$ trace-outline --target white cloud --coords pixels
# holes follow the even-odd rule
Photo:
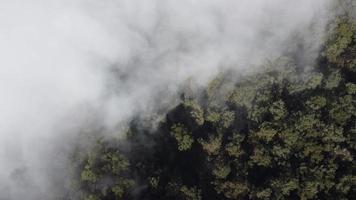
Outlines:
[[[298,34],[305,38],[311,50],[317,50],[321,37],[322,29],[327,19],[327,6],[330,1],[322,0],[275,0],[271,1],[259,0],[243,0],[239,1],[219,0],[143,0],[0,0],[0,151],[0,198],[19,199],[26,195],[27,199],[50,198],[53,178],[48,176],[47,170],[56,173],[63,173],[60,163],[51,169],[54,165],[48,165],[58,152],[53,147],[53,137],[57,143],[65,143],[68,132],[78,127],[95,113],[101,116],[103,125],[111,127],[130,118],[136,112],[153,110],[161,104],[154,99],[163,94],[162,99],[171,98],[186,79],[192,78],[199,84],[204,84],[215,74],[224,67],[232,67],[236,70],[246,70],[253,64],[258,64],[261,60],[282,54],[292,34]],[[19,186],[12,174],[25,166],[26,170],[21,180],[27,180],[25,185]],[[314,30],[309,29],[312,21]]]

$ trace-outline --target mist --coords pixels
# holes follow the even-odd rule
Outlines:
[[[144,0],[0,0],[0,160],[0,199],[55,199],[61,192],[59,187],[66,176],[65,157],[74,135],[87,127],[106,127],[108,134],[117,134],[119,127],[136,115],[153,113],[177,100],[179,89],[188,80],[199,86],[204,86],[219,72],[229,69],[241,73],[258,70],[258,66],[266,60],[276,58],[293,49],[300,44],[304,45],[303,62],[312,65],[318,53],[326,24],[331,15],[329,11],[330,0],[275,0],[271,1],[257,0],[230,1],[226,0]]]

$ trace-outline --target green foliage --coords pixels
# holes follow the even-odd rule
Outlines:
[[[244,154],[244,150],[242,149],[241,144],[243,141],[245,137],[244,135],[238,134],[237,133],[233,135],[231,141],[229,141],[225,147],[225,150],[229,156],[238,158],[239,157]]]
[[[229,101],[235,105],[239,107],[244,107],[251,108],[252,106],[252,101],[256,94],[256,90],[254,86],[252,85],[248,85],[244,86],[241,86],[236,88],[231,94],[229,98]]]
[[[283,118],[287,115],[287,111],[285,107],[285,105],[283,101],[279,100],[280,101],[273,102],[272,106],[269,109],[269,111],[272,115],[274,120],[279,120]]]
[[[320,85],[322,81],[323,77],[324,76],[320,73],[311,73],[313,74],[309,75],[307,80],[303,89],[314,89]]]
[[[265,189],[262,189],[264,190],[258,191],[256,193],[256,197],[259,199],[270,199],[272,192],[273,191],[269,188]]]
[[[265,142],[267,143],[273,141],[273,139],[276,135],[277,134],[277,130],[273,129],[273,127],[271,127],[270,123],[264,123],[260,125],[259,130],[255,133],[256,139],[262,141],[260,142]]]
[[[202,146],[202,147],[205,151],[206,152],[210,155],[214,155],[218,154],[221,146],[222,139],[221,135],[217,136],[210,136],[208,140],[207,141],[202,139],[198,139],[198,141]]]
[[[128,161],[121,155],[119,154],[115,154],[111,152],[109,152],[103,156],[103,161],[108,164],[105,167],[109,168],[106,170],[110,171],[115,174],[120,174],[122,171],[127,170],[127,169],[129,165]]]
[[[181,151],[185,151],[190,149],[194,141],[191,135],[182,124],[174,124],[171,128],[171,135],[176,139],[178,146],[178,150]]]
[[[330,111],[330,115],[332,119],[336,122],[340,124],[345,124],[350,118],[355,116],[356,110],[355,104],[356,102],[353,96],[349,95],[346,95],[338,98],[337,101],[332,103],[332,107]]]
[[[272,162],[272,158],[269,154],[269,153],[265,148],[261,147],[256,147],[250,158],[251,160],[251,166],[255,165],[264,167],[268,167],[271,163]]]
[[[323,86],[327,89],[331,89],[337,87],[342,79],[340,72],[341,71],[336,71],[332,72],[324,82],[325,82],[325,86]]]
[[[318,110],[324,107],[325,105],[326,107],[326,98],[321,96],[314,96],[316,97],[311,97],[310,100],[307,101],[306,104],[308,107],[314,110]]]
[[[207,115],[206,117],[206,121],[214,124],[214,126],[224,128],[228,128],[232,123],[235,117],[235,116],[234,112],[229,111],[225,111],[219,112],[209,110]]]
[[[87,200],[99,200],[111,197],[115,199],[120,199],[125,196],[126,192],[134,185],[134,181],[124,176],[129,167],[129,162],[124,156],[113,149],[107,148],[108,144],[99,139],[95,143],[92,150],[83,152],[79,151],[77,153],[73,158],[75,163],[77,163],[77,170],[79,170],[80,177],[77,179],[80,193],[80,199]],[[107,181],[108,177],[113,178],[113,181]],[[99,184],[102,187],[98,187]]]
[[[219,165],[214,168],[212,172],[214,176],[218,179],[224,179],[230,174],[231,170],[230,166],[225,165],[227,166],[223,166]]]
[[[83,200],[99,200],[99,198],[95,195],[91,195],[93,194],[83,197]]]
[[[81,173],[81,179],[82,181],[95,182],[97,181],[97,175],[91,170],[89,165],[85,165],[84,169]]]
[[[121,179],[118,183],[111,187],[111,191],[113,192],[115,197],[120,198],[122,198],[124,195],[127,189],[131,188],[134,184],[134,181],[132,180],[125,179]]]
[[[351,19],[340,17],[338,21],[334,34],[331,34],[330,38],[325,51],[325,54],[329,61],[333,63],[338,63],[339,59],[340,56],[347,51],[347,49],[353,40],[355,40],[356,38],[355,36],[356,28],[355,24],[351,21],[350,22]]]
[[[350,95],[355,95],[356,93],[356,84],[352,83],[347,83],[346,86],[346,92]]]
[[[183,104],[185,108],[186,109],[187,109],[189,113],[191,118],[195,121],[197,125],[202,125],[204,122],[204,115],[203,111],[200,106],[196,101],[190,100],[185,100]]]
[[[200,191],[195,188],[189,188],[186,186],[182,186],[180,189],[180,191],[182,195],[183,199],[190,200],[201,200]]]
[[[228,182],[224,182],[216,184],[216,190],[217,192],[222,194],[228,199],[239,199],[241,198],[249,192],[248,188],[245,183],[235,182],[226,181]]]
[[[157,188],[159,183],[159,178],[155,177],[149,177],[148,181],[149,179],[149,185],[154,188]]]

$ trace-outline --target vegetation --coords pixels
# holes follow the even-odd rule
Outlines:
[[[132,121],[126,140],[122,142],[105,141],[99,138],[90,150],[76,151],[73,156],[74,179],[73,186],[77,196],[85,200],[151,199],[190,200],[219,199],[223,200],[232,199],[300,199],[304,200],[311,199],[354,199],[356,195],[356,97],[356,23],[345,17],[338,17],[336,26],[330,34],[316,66],[313,70],[294,65],[295,61],[290,58],[281,58],[270,63],[259,73],[245,77],[236,82],[227,75],[220,76],[209,85],[203,95],[196,97],[184,97],[181,104],[170,111],[155,131],[142,127],[139,119]],[[224,87],[231,84],[235,87]]]

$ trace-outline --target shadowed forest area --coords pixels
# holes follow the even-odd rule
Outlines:
[[[180,104],[168,112],[154,130],[140,115],[132,121],[124,139],[105,139],[98,136],[91,147],[84,149],[78,148],[72,155],[72,181],[71,186],[74,193],[73,199],[94,200],[145,199],[157,200],[162,199],[176,200],[245,199],[257,200],[268,199],[304,200],[309,199],[330,200],[355,199],[356,195],[356,69],[356,23],[352,17],[345,15],[336,18],[328,29],[328,34],[314,67],[303,67],[295,54],[291,53],[267,63],[256,73],[236,78],[235,74],[227,72],[219,75],[202,91],[182,93]]]

